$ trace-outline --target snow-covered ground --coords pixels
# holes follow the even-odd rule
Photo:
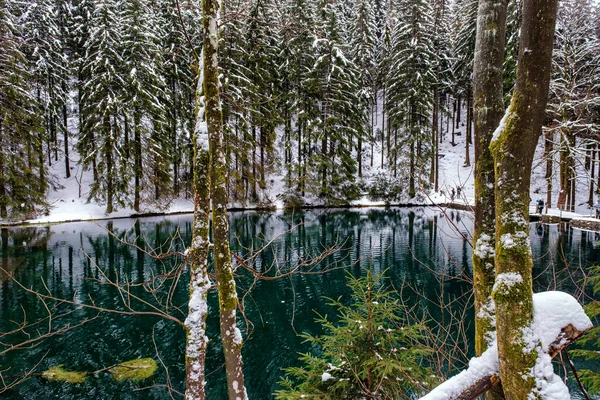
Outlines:
[[[90,220],[127,217],[142,213],[161,213],[168,214],[194,212],[192,199],[179,198],[162,207],[143,204],[139,213],[129,207],[120,208],[108,216],[105,212],[105,206],[94,202],[87,202],[92,176],[90,171],[84,171],[79,162],[79,156],[73,147],[70,152],[71,170],[71,178],[65,178],[64,155],[60,154],[50,169],[55,187],[49,191],[48,200],[51,208],[48,215],[38,217],[24,222],[33,223],[55,223],[69,221]],[[443,137],[439,150],[439,192],[432,190],[427,193],[422,193],[421,200],[405,198],[399,204],[441,204],[452,203],[464,205],[473,205],[474,191],[474,147],[470,145],[470,163],[466,164],[465,135],[466,125],[464,119],[467,112],[462,112],[463,119],[455,133],[455,146],[451,145],[451,128],[447,133],[445,122]],[[535,212],[535,200],[540,198],[546,199],[545,164],[542,160],[543,150],[541,139],[535,156],[531,185],[531,198],[530,211]],[[286,190],[283,173],[279,170],[269,177],[268,188],[261,194],[261,198],[279,208],[283,208],[283,196]],[[586,182],[578,182],[576,213],[569,213],[554,209],[546,210],[549,214],[566,216],[570,218],[590,217],[593,211],[587,207],[588,186]],[[382,166],[381,143],[376,143],[373,147],[373,163],[371,167],[371,149],[369,144],[365,145],[363,162],[364,170],[364,179],[368,180],[378,173],[386,170]],[[365,196],[358,200],[351,202],[352,207],[385,206],[385,201],[372,201]],[[74,116],[69,119],[72,146],[77,135],[77,118]],[[383,119],[381,101],[377,111],[376,128],[381,128]],[[232,203],[230,207],[238,209],[259,207],[259,205]],[[558,178],[554,177],[554,186],[553,201],[555,205],[558,195]],[[309,198],[308,202],[313,205],[321,204],[317,199]],[[456,194],[454,201],[450,198],[453,188]],[[458,187],[462,188],[459,196],[457,192]]]

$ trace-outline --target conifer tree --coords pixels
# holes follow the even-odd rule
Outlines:
[[[368,107],[370,96],[362,81],[367,75],[362,76],[355,64],[345,55],[348,51],[340,30],[340,22],[341,9],[335,4],[324,2],[320,6],[319,36],[314,45],[317,57],[314,67],[310,73],[311,83],[315,88],[319,98],[320,117],[315,127],[315,140],[318,147],[313,154],[316,175],[312,179],[319,182],[318,195],[330,201],[336,199],[353,199],[359,192],[354,184],[357,164],[353,153],[354,141],[361,145],[363,138],[368,137]],[[361,162],[359,157],[358,166]]]
[[[294,131],[290,136],[295,140],[296,158],[292,168],[295,173],[295,179],[290,179],[289,183],[294,184],[299,195],[305,195],[307,173],[309,160],[312,153],[311,142],[311,136],[315,121],[319,114],[319,110],[315,107],[315,103],[311,98],[315,91],[307,75],[314,65],[315,59],[313,44],[316,38],[314,30],[315,22],[315,12],[313,2],[305,0],[290,0],[284,11],[285,24],[282,28],[282,39],[286,49],[284,54],[285,58],[282,62],[288,69],[286,78],[289,83],[285,113],[290,119],[292,115],[296,115]]]
[[[600,53],[600,44],[595,34],[592,17],[592,3],[587,0],[569,0],[560,3],[553,59],[553,72],[550,88],[548,111],[551,121],[548,125],[548,138],[557,140],[560,154],[560,192],[557,203],[559,208],[573,210],[576,204],[575,195],[577,177],[575,173],[578,153],[585,153],[588,147],[597,141],[600,129],[594,122],[596,107],[600,102],[600,96],[595,87],[600,71],[598,64]]]
[[[133,0],[126,2],[123,11],[123,23],[124,71],[123,75],[127,85],[124,102],[126,108],[123,112],[124,122],[124,143],[127,148],[126,152],[131,153],[133,159],[134,191],[133,208],[140,211],[141,191],[143,186],[151,188],[153,192],[147,196],[155,200],[168,193],[170,182],[169,142],[165,122],[166,104],[169,100],[164,90],[166,85],[160,73],[163,67],[160,26],[157,22],[151,2],[147,0]],[[129,130],[133,130],[133,136],[129,137]]]
[[[402,128],[400,142],[407,146],[404,154],[408,156],[409,169],[406,174],[409,182],[408,195],[413,198],[416,193],[417,181],[417,171],[421,170],[431,155],[430,137],[431,125],[431,116],[433,104],[432,85],[435,81],[435,63],[436,57],[433,47],[433,15],[431,5],[425,1],[403,1],[398,2],[397,10],[399,20],[394,30],[392,38],[392,58],[388,77],[389,85],[387,94],[390,113],[390,123],[394,129]],[[400,154],[396,147],[396,157]]]
[[[38,103],[30,91],[33,80],[25,54],[22,49],[27,48],[20,22],[17,18],[25,10],[17,8],[24,4],[0,0],[0,149],[0,218],[8,218],[9,216],[22,217],[32,216],[38,207],[46,208],[45,196],[48,183],[48,173],[45,167],[43,150],[44,136]]]
[[[119,5],[115,0],[101,0],[96,3],[92,17],[90,34],[85,46],[86,54],[82,70],[84,81],[80,82],[81,98],[83,109],[83,118],[77,148],[82,158],[84,167],[93,168],[93,180],[88,197],[105,203],[107,214],[113,213],[115,205],[125,205],[130,169],[124,154],[122,114],[125,109],[124,100],[127,81],[124,76],[125,64],[122,57],[123,27]]]
[[[160,33],[163,60],[160,72],[166,86],[163,93],[158,94],[161,103],[165,109],[165,123],[168,134],[170,156],[172,167],[173,191],[176,196],[184,186],[186,198],[191,187],[193,172],[193,144],[191,139],[195,121],[194,111],[195,85],[195,72],[189,67],[196,62],[192,53],[199,54],[202,41],[201,26],[198,22],[201,18],[201,8],[197,2],[179,1],[185,33],[180,21],[178,9],[174,0],[159,0],[155,5],[154,9],[156,28]],[[186,31],[193,47],[193,52],[185,36]]]
[[[43,112],[45,134],[47,141],[48,164],[58,160],[59,146],[59,136],[61,136],[66,146],[65,157],[68,155],[67,109],[68,93],[69,65],[66,48],[67,37],[64,28],[69,10],[64,1],[48,0],[42,0],[30,4],[22,18],[27,42],[28,57],[34,67],[32,71],[35,82],[34,94]],[[66,168],[66,177],[70,176],[69,167]]]

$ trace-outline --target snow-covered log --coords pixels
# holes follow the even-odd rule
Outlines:
[[[542,393],[547,390],[557,393],[562,393],[564,384],[557,375],[548,375],[547,368],[551,359],[564,348],[579,338],[582,334],[593,326],[580,304],[570,295],[562,292],[552,291],[534,294],[533,298],[534,312],[534,319],[531,329],[532,346],[538,347],[539,353],[544,353],[540,357],[532,373],[536,379],[537,389]],[[479,357],[471,359],[468,369],[449,379],[421,398],[421,400],[464,400],[475,399],[496,385],[500,382],[497,345],[495,343]],[[551,396],[542,398],[560,398]]]

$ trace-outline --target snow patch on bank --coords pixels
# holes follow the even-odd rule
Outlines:
[[[529,374],[536,379],[536,386],[533,391],[540,394],[542,398],[550,400],[562,400],[570,398],[567,388],[559,377],[554,373],[548,352],[552,343],[559,339],[559,345],[567,342],[561,330],[570,324],[579,331],[584,331],[592,327],[592,323],[577,300],[567,293],[555,291],[538,293],[533,295],[534,318],[531,327],[522,332],[527,345],[526,351],[538,350],[538,357],[536,363]],[[446,400],[455,399],[465,390],[484,378],[499,374],[499,367],[497,343],[493,343],[481,356],[471,359],[468,369],[446,381],[421,398],[421,400]],[[518,281],[517,277],[507,276],[504,282]]]

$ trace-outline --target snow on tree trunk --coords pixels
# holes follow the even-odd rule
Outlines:
[[[192,400],[205,399],[205,362],[208,339],[206,335],[207,299],[207,294],[211,284],[208,277],[207,259],[210,245],[209,238],[210,192],[210,177],[208,173],[209,161],[208,135],[207,126],[205,120],[203,61],[200,57],[199,75],[196,96],[196,127],[194,131],[194,226],[192,234],[192,244],[190,250],[190,297],[188,317],[185,322],[187,330],[186,355],[186,400]]]
[[[567,293],[550,291],[533,295],[533,302],[534,316],[529,332],[533,334],[539,343],[540,361],[532,371],[536,378],[544,379],[545,383],[539,393],[543,399],[563,400],[569,398],[567,387],[559,376],[553,373],[551,365],[551,358],[560,352],[562,348],[576,340],[586,331],[592,328],[592,323],[577,300]],[[440,385],[420,400],[432,400],[475,399],[493,386],[499,383],[499,365],[497,344],[494,340],[482,355],[470,360],[468,369],[463,371]]]
[[[240,331],[236,326],[236,311],[238,302],[229,246],[229,232],[227,208],[228,197],[227,188],[227,166],[225,161],[223,143],[223,117],[220,96],[218,46],[220,0],[202,0],[204,39],[203,49],[204,67],[204,91],[206,104],[205,115],[209,137],[210,157],[210,175],[211,187],[214,255],[220,311],[220,329],[225,360],[229,400],[243,400],[247,398],[242,369],[242,358],[241,351],[242,343]]]
[[[473,255],[475,318],[476,327],[475,338],[476,355],[481,355],[495,339],[495,313],[491,294],[495,278],[494,265],[495,222],[494,185],[494,162],[489,146],[493,134],[500,122],[504,113],[503,90],[503,69],[507,8],[508,0],[481,0],[478,7],[477,30],[473,79],[473,92],[475,175],[474,179],[475,193],[475,221],[473,241],[476,245]],[[501,387],[496,389],[488,394],[488,398],[503,398]]]
[[[540,389],[544,384],[545,377],[539,378],[533,373],[535,367],[540,365],[543,355],[539,350],[540,339],[531,329],[533,318],[532,283],[532,269],[533,263],[529,235],[528,210],[531,171],[534,152],[540,136],[548,94],[557,6],[557,0],[525,0],[523,6],[523,14],[516,84],[509,108],[493,137],[490,147],[494,158],[495,174],[496,234],[495,258],[496,280],[492,296],[495,302],[497,338],[501,380],[507,399],[541,398]]]

